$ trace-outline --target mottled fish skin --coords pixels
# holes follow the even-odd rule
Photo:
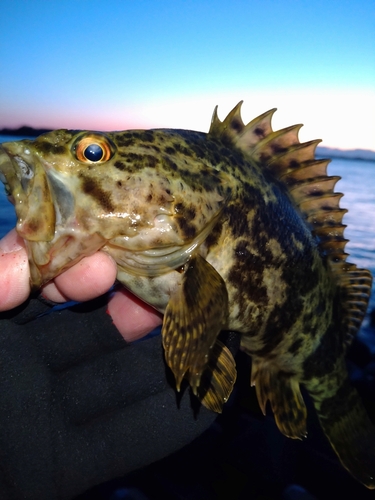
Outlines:
[[[209,134],[183,130],[141,130],[107,133],[58,130],[41,136],[35,140],[4,144],[0,154],[0,170],[14,202],[18,218],[17,230],[25,240],[29,254],[32,286],[38,287],[81,259],[101,249],[113,257],[118,265],[118,280],[143,300],[165,314],[163,340],[167,362],[175,375],[178,390],[184,377],[188,380],[194,392],[207,407],[219,412],[229,396],[236,376],[234,361],[229,351],[216,338],[221,329],[230,329],[241,333],[241,348],[252,357],[252,383],[256,388],[259,404],[264,412],[269,400],[279,429],[287,436],[301,439],[306,433],[306,411],[299,385],[304,384],[312,397],[323,428],[345,467],[369,488],[375,488],[375,432],[347,378],[344,359],[350,336],[357,332],[366,310],[371,282],[370,273],[346,262],[342,217],[346,211],[339,206],[340,195],[332,190],[339,178],[326,176],[327,161],[313,158],[317,141],[299,144],[298,125],[273,133],[270,123],[274,109],[244,125],[241,118],[239,103],[222,123],[215,112]]]

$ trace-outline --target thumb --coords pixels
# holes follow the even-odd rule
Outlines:
[[[13,228],[0,242],[0,311],[5,311],[13,308],[23,303],[28,297],[30,293],[30,287],[29,280],[30,276],[27,253],[22,238],[19,237]]]

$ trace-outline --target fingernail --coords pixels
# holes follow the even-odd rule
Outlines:
[[[11,230],[5,237],[0,240],[0,252],[4,254],[15,252],[23,248],[22,241],[20,237],[17,234],[15,230]]]

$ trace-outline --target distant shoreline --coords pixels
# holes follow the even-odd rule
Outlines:
[[[317,156],[322,157],[334,158],[350,160],[375,161],[375,151],[362,149],[344,150],[333,148],[318,146],[316,150]],[[6,128],[0,129],[0,135],[6,135],[18,137],[28,136],[29,137],[35,137],[50,132],[52,129],[42,128],[37,129],[30,126],[23,126],[15,129]]]
[[[342,150],[337,148],[321,147],[318,146],[316,150],[317,156],[322,157],[336,158],[341,159],[350,160],[375,161],[375,151],[362,149]]]
[[[21,136],[23,136],[36,137],[40,135],[51,131],[51,129],[43,128],[37,129],[30,126],[21,126],[23,127],[15,128],[16,129],[6,128],[0,129],[0,135]]]

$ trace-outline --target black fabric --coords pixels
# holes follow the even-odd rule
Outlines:
[[[176,395],[173,377],[165,367],[160,336],[129,345],[123,340],[106,312],[106,297],[49,315],[50,305],[33,298],[20,308],[0,315],[0,396],[1,400],[0,423],[0,500],[40,500],[69,499],[94,486],[154,462],[181,448],[203,432],[216,418],[215,414],[196,404],[189,390],[184,390],[182,396]],[[228,343],[234,351],[238,348],[238,336],[228,335]]]

